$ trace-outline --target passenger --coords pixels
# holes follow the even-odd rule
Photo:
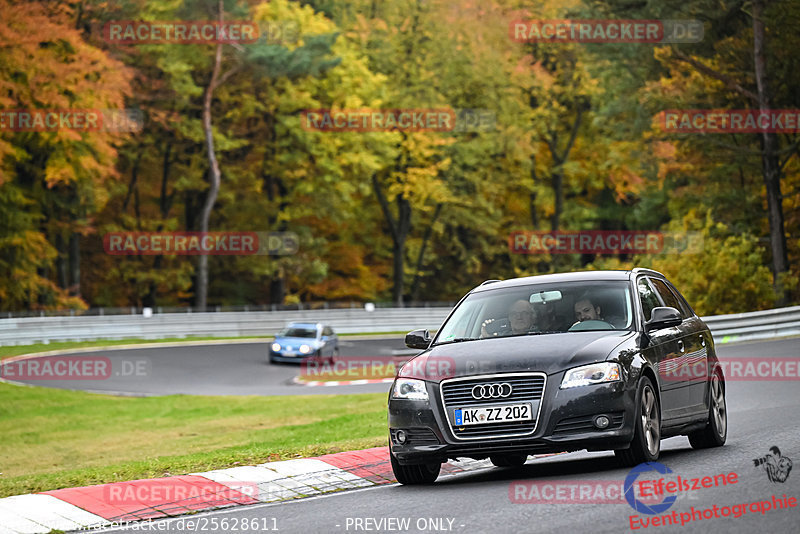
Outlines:
[[[489,319],[483,322],[481,326],[481,337],[484,338],[492,336],[503,336],[523,334],[534,330],[535,326],[534,315],[533,309],[528,301],[523,299],[519,299],[512,304],[508,312],[508,325],[502,325],[498,331],[489,334],[487,327],[496,320],[494,319]]]

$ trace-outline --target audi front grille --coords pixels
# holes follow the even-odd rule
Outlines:
[[[442,381],[440,391],[443,408],[453,436],[457,439],[471,439],[498,438],[522,436],[533,434],[537,426],[546,380],[545,373],[509,373],[455,378]],[[535,419],[527,421],[495,423],[460,426],[455,426],[454,409],[491,405],[516,404],[531,401]],[[511,393],[505,396],[507,385],[511,387]],[[473,389],[478,397],[489,397],[476,399],[473,395]],[[489,395],[483,395],[490,389]]]

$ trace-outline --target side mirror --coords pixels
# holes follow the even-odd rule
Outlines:
[[[650,321],[644,324],[647,331],[663,328],[678,326],[682,323],[682,319],[678,310],[671,307],[657,307],[652,310]]]
[[[424,350],[427,349],[430,344],[431,340],[429,331],[426,329],[419,329],[408,333],[405,337],[405,343],[408,348]]]

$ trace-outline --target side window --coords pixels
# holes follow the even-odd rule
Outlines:
[[[661,306],[661,304],[655,292],[649,284],[646,278],[642,277],[637,281],[637,287],[643,310],[645,321],[649,321],[651,317],[651,313],[653,308]]]
[[[677,310],[681,313],[682,318],[687,318],[687,316],[681,305],[680,301],[663,280],[652,278],[650,280],[666,306],[675,308]]]
[[[675,287],[669,282],[667,282],[666,285],[672,292],[676,297],[681,306],[680,309],[684,318],[688,318],[695,315],[694,311],[685,299]]]

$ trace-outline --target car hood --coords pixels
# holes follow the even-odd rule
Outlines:
[[[283,345],[289,345],[294,347],[298,347],[303,344],[313,346],[317,344],[317,340],[314,338],[290,337],[284,337],[276,336],[275,341],[273,341]]]
[[[486,339],[446,344],[434,347],[416,357],[411,368],[401,371],[402,376],[415,370],[418,378],[421,370],[425,379],[437,381],[445,378],[498,373],[527,372],[543,372],[549,375],[585,364],[606,360],[621,343],[636,335],[632,331],[589,331]]]

